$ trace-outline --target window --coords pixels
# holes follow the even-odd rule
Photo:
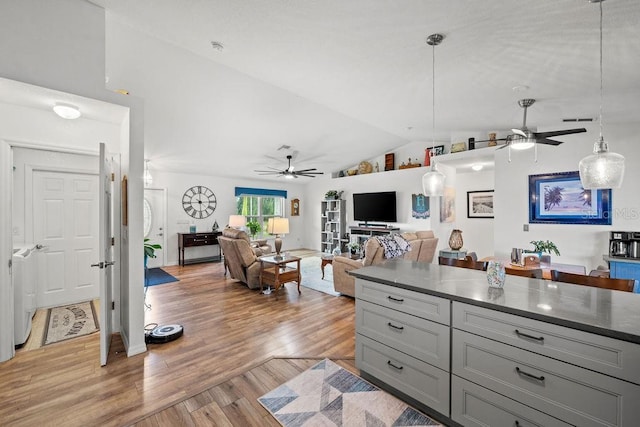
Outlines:
[[[256,237],[266,236],[266,226],[269,218],[276,217],[284,217],[285,198],[280,196],[266,196],[246,195],[236,196],[237,214],[246,216],[247,222],[254,221],[258,222],[261,226],[260,230],[256,235]]]

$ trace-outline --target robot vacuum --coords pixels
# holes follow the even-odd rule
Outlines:
[[[145,343],[149,343],[153,344],[164,343],[172,341],[178,338],[183,335],[183,326],[175,324],[169,325],[157,325],[152,328],[145,328]]]

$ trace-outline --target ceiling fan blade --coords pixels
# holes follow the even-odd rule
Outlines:
[[[571,129],[545,132],[535,133],[534,134],[536,138],[545,138],[566,135],[586,132],[586,128],[574,128],[576,129]]]
[[[318,170],[315,168],[310,168],[308,169],[297,170],[296,173],[304,173]]]
[[[514,128],[512,129],[511,129],[514,134],[520,135],[526,138],[527,136],[527,135],[523,130],[515,128]]]
[[[481,143],[495,141],[505,141],[508,139],[506,138],[497,138],[493,140],[475,140],[474,143]]]
[[[561,144],[563,143],[562,141],[558,141],[545,138],[537,138],[536,141],[539,144],[543,144],[556,146]]]
[[[508,143],[504,144],[500,146],[495,150],[498,150],[503,149],[510,145],[511,144]]]

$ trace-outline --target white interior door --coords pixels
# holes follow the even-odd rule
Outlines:
[[[166,190],[162,189],[150,189],[146,188],[144,191],[144,237],[149,239],[149,243],[161,245],[162,250],[155,250],[156,258],[149,258],[147,264],[148,268],[161,267],[166,265],[166,216]]]
[[[98,272],[89,266],[98,258],[98,181],[97,175],[39,170],[33,170],[33,221],[34,243],[43,245],[38,281],[37,300],[39,307],[49,307],[96,299],[99,295]]]
[[[0,326],[0,363],[14,357],[14,298],[10,265],[12,258],[12,167],[11,147],[4,141],[0,140]]]
[[[99,178],[99,245],[100,251],[98,264],[100,281],[100,360],[101,366],[106,366],[112,332],[112,313],[113,291],[112,287],[113,277],[113,253],[111,224],[112,218],[112,169],[112,165],[105,152],[105,145],[100,143]]]

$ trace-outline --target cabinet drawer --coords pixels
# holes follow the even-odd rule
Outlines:
[[[384,345],[361,335],[356,333],[356,364],[359,369],[426,405],[444,415],[449,416],[449,373]]]
[[[358,299],[356,303],[356,329],[359,333],[409,355],[447,371],[449,370],[449,342],[450,328],[447,326]]]
[[[473,383],[453,375],[451,379],[452,397],[451,419],[465,426],[479,427],[494,426],[543,427],[567,427],[571,425],[555,418]]]
[[[636,385],[566,363],[472,334],[454,329],[452,351],[452,373],[516,400],[569,423],[581,426],[625,426],[636,425],[640,417],[640,408],[637,403],[640,398],[640,386]]]
[[[445,299],[404,289],[356,278],[356,298],[364,300],[416,316],[444,324],[449,326],[450,322],[450,301]]]
[[[640,345],[531,319],[457,302],[453,302],[453,327],[480,335],[599,372],[640,384]]]
[[[211,245],[216,244],[217,241],[214,235],[199,235],[195,236],[183,236],[184,247],[191,246],[198,246]]]

